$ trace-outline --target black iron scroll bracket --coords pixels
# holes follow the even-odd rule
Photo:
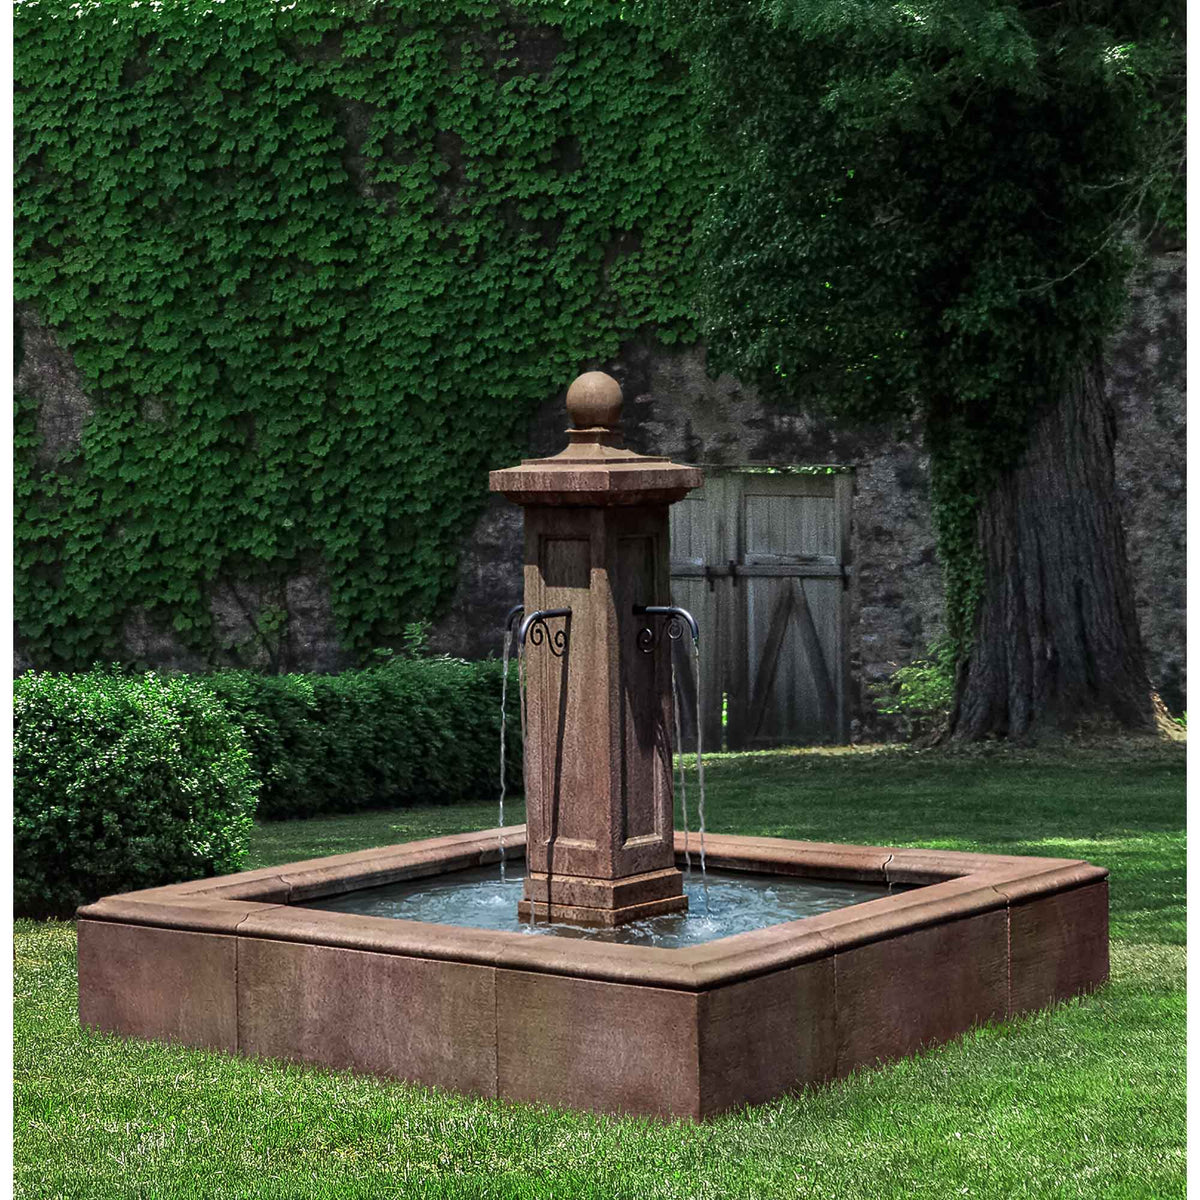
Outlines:
[[[558,617],[571,617],[571,608],[537,610],[527,616],[522,620],[518,630],[518,644],[523,650],[527,638],[532,645],[540,647],[545,641],[554,657],[562,657],[565,652],[567,644],[567,630],[561,627],[551,632],[545,621]]]
[[[679,640],[683,635],[685,622],[690,629],[693,642],[698,648],[699,638],[698,624],[690,612],[678,606],[655,606],[633,605],[633,614],[639,616],[668,617],[665,627],[666,636],[672,640]],[[637,647],[644,653],[651,653],[660,639],[653,625],[647,625],[637,632]]]

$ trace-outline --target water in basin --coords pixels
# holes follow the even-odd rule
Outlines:
[[[504,879],[493,865],[357,891],[310,902],[305,906],[338,912],[432,922],[489,930],[519,932],[531,936],[558,936],[666,948],[682,948],[883,897],[907,888],[879,884],[839,882],[708,869],[708,910],[706,914],[700,875],[684,877],[690,912],[666,914],[608,929],[518,921],[516,911],[523,889],[524,863],[510,861]]]

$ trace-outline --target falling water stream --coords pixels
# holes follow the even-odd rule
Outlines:
[[[697,776],[699,792],[699,826],[702,892],[706,915],[710,914],[710,898],[706,866],[705,843],[705,790],[703,769],[700,655],[698,642],[693,641],[694,664],[696,684],[696,746]],[[692,869],[684,757],[681,728],[681,720],[678,677],[672,665],[672,687],[675,730],[675,746],[678,757],[679,785],[684,831],[684,852],[687,871],[690,877]]]
[[[506,792],[506,697],[513,630],[511,621],[506,629],[503,647],[503,663],[500,732],[500,751],[499,756],[500,772],[499,816],[498,823],[500,830],[498,837],[500,861],[500,878],[503,883],[506,877],[505,851],[503,830],[504,824],[504,804]]]
[[[672,689],[674,720],[674,744],[678,763],[680,796],[681,800],[684,837],[684,851],[687,873],[690,879],[692,868],[689,840],[689,827],[683,745],[682,741],[679,692],[677,675],[672,667]]]
[[[517,652],[518,700],[520,719],[522,754],[523,765],[526,746],[526,736],[527,720],[526,705],[525,650],[524,643],[518,639]],[[530,921],[536,925],[536,903],[531,897],[530,902]],[[529,825],[527,807],[526,816],[526,857],[528,860]],[[528,797],[525,802],[528,806]]]
[[[699,828],[702,884],[703,882],[705,903],[707,914],[709,901],[707,881],[705,850],[705,787],[702,748],[702,740],[701,665],[698,639],[693,644],[694,663],[696,683],[696,753],[697,763]]]
[[[699,831],[702,891],[706,917],[711,913],[705,851],[705,787],[703,767],[702,736],[701,666],[698,640],[693,640],[693,653],[696,701],[695,712]],[[687,851],[688,836],[687,829],[686,797],[682,745],[679,734],[678,686],[673,677],[673,689],[675,693],[676,723],[676,742],[680,758],[681,797],[684,805],[685,839],[685,856],[690,873],[690,855]]]

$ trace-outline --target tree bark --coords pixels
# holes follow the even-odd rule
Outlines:
[[[971,740],[992,736],[1020,737],[1097,725],[1149,731],[1156,727],[1156,706],[1146,668],[1114,479],[1115,409],[1105,393],[1102,362],[1098,358],[1079,371],[1057,403],[1048,404],[1035,420],[1025,458],[984,498],[979,525],[984,567],[983,591],[976,614],[974,645],[960,666],[949,732],[953,738]]]

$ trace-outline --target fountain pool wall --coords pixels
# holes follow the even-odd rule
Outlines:
[[[603,1111],[698,1119],[846,1074],[856,1067],[895,1059],[984,1023],[1040,1008],[1099,986],[1108,976],[1108,872],[1082,861],[829,844],[709,834],[708,862],[718,868],[830,880],[924,885],[907,891],[679,950],[494,931],[313,909],[306,902],[366,888],[499,862],[496,829],[302,862],[101,899],[79,910],[79,1012],[83,1025],[122,1034],[379,1074],[472,1094]],[[503,830],[509,859],[524,857],[524,826]]]

